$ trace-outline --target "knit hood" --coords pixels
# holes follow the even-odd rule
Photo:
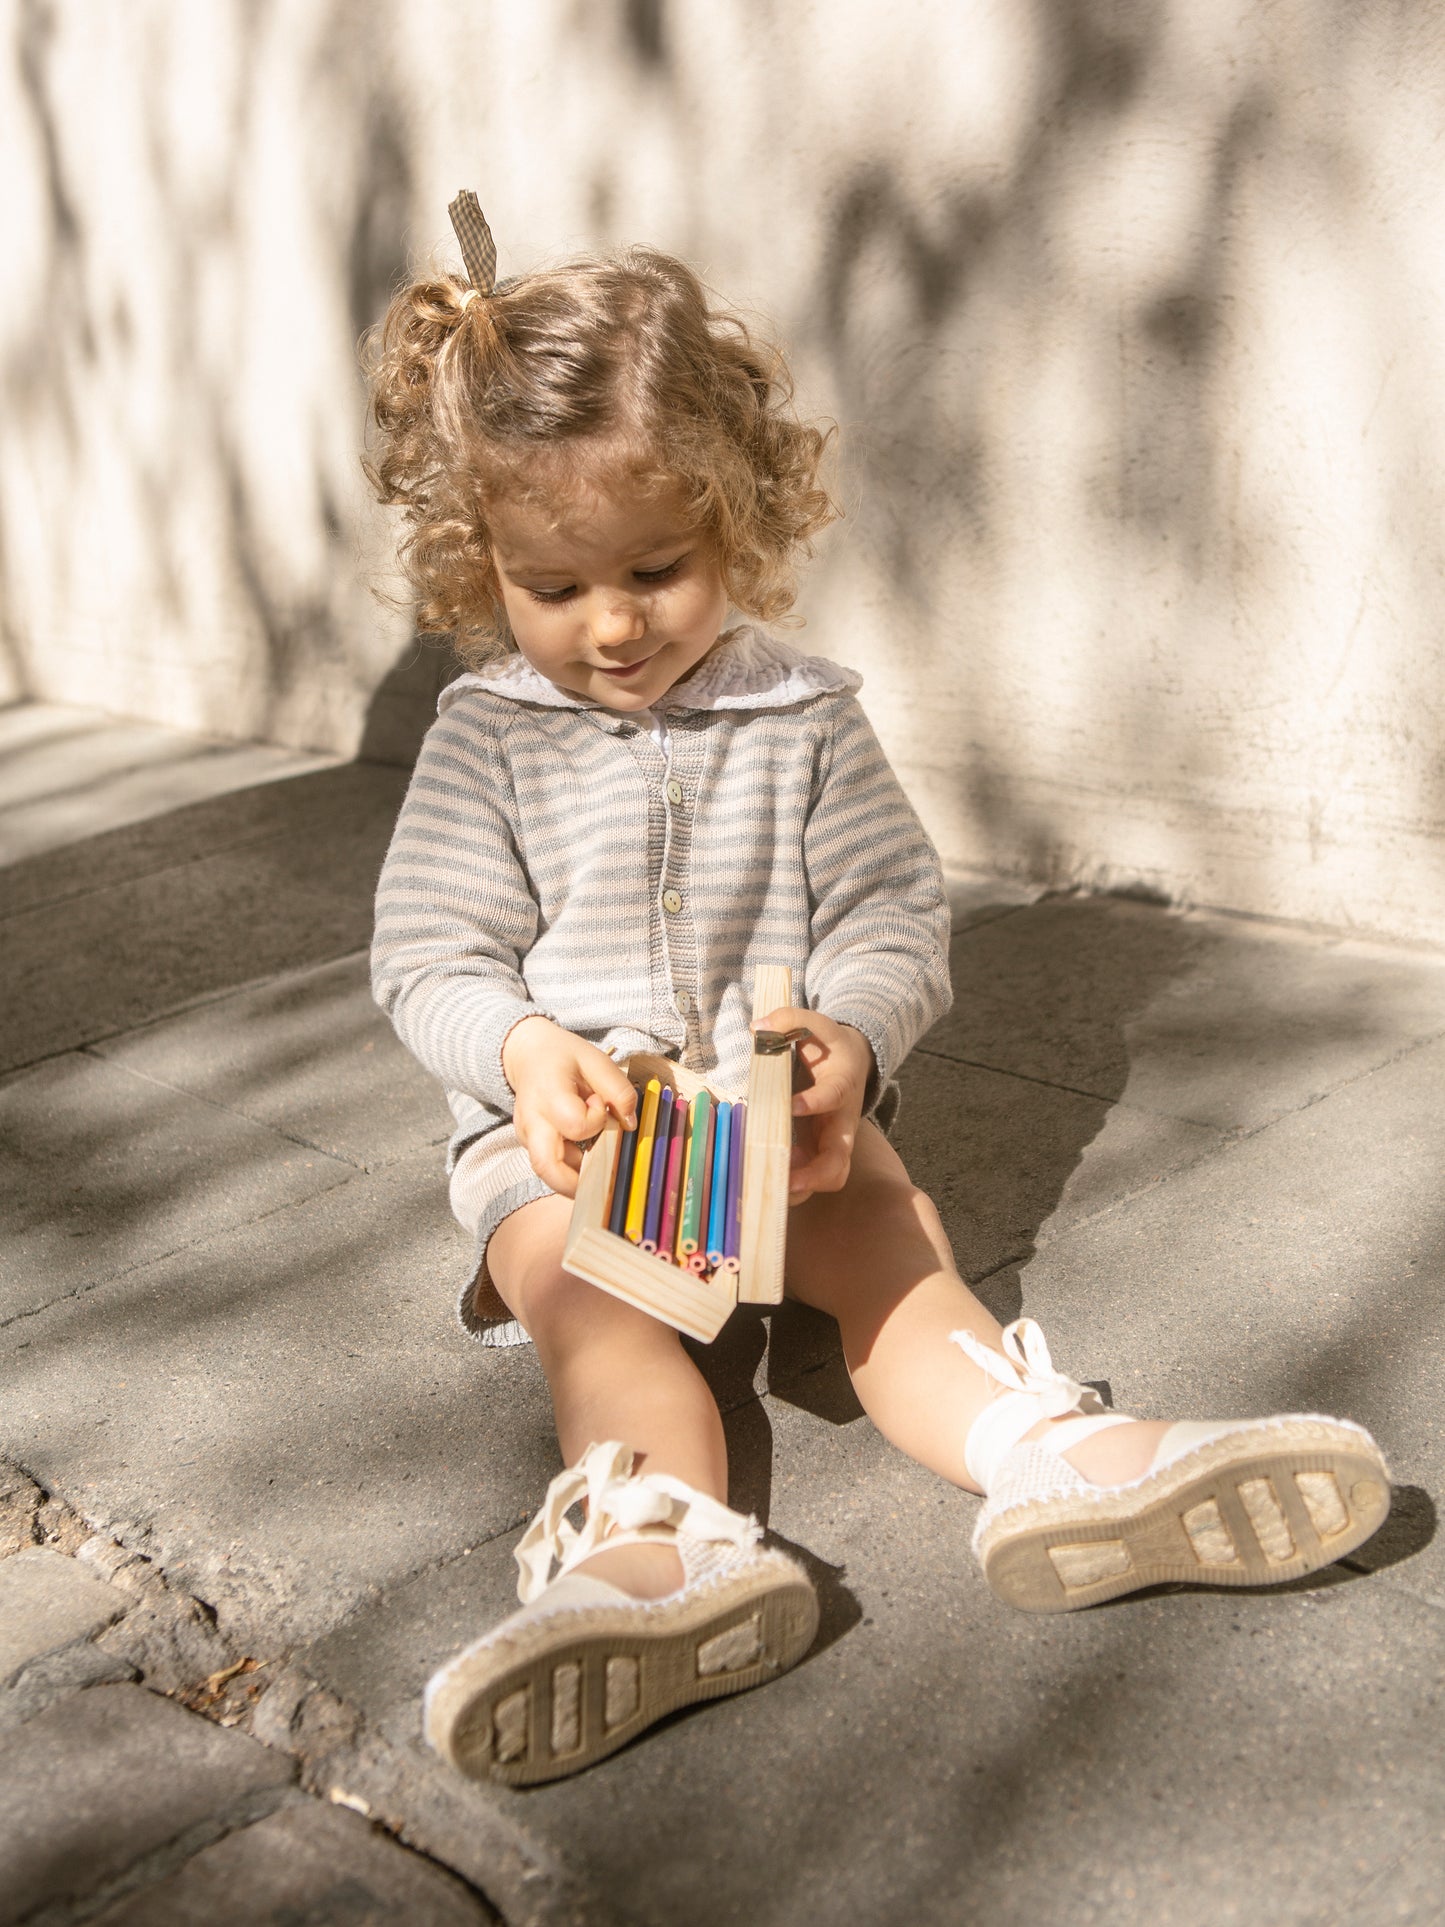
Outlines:
[[[659,712],[766,709],[787,707],[830,692],[855,693],[862,683],[862,676],[821,656],[807,655],[763,630],[747,624],[726,632],[687,679],[667,692],[654,706]],[[524,704],[556,708],[593,709],[603,707],[557,687],[518,654],[512,654],[494,668],[462,675],[442,691],[437,704],[440,715],[462,694],[478,689]]]

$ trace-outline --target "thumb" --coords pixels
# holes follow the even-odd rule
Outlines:
[[[606,1053],[591,1046],[581,1067],[591,1090],[587,1107],[590,1115],[594,1098],[616,1115],[624,1125],[630,1126],[636,1122],[637,1106],[637,1092],[624,1071]],[[593,1128],[594,1132],[602,1126],[600,1117]]]

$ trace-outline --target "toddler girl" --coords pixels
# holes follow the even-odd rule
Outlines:
[[[644,249],[493,283],[490,238],[470,195],[453,206],[470,280],[439,274],[397,295],[373,346],[374,486],[407,520],[402,552],[426,629],[452,632],[473,669],[443,692],[379,883],[374,986],[405,1044],[445,1083],[456,1122],[450,1157],[452,1204],[477,1241],[460,1315],[485,1344],[534,1342],[549,1384],[564,1466],[517,1550],[522,1609],[446,1664],[428,1686],[427,1737],[461,1771],[526,1784],[567,1774],[605,1755],[674,1707],[758,1684],[798,1661],[812,1641],[818,1609],[804,1572],[728,1505],[723,1424],[705,1381],[673,1329],[561,1267],[580,1150],[611,1112],[630,1124],[637,1099],[621,1065],[638,1048],[672,1056],[722,1091],[746,1084],[752,975],[759,964],[791,965],[798,1005],[761,1020],[776,1030],[805,1024],[786,1280],[790,1294],[836,1319],[857,1397],[888,1439],[946,1480],[985,1497],[973,1539],[990,1585],[1025,1610],[1067,1610],[1165,1580],[1250,1584],[1295,1577],[1346,1554],[1378,1526],[1389,1504],[1383,1457],[1361,1427],[1315,1416],[1175,1425],[1126,1419],[1053,1366],[1038,1326],[1023,1318],[1004,1331],[959,1279],[936,1212],[888,1144],[899,1063],[949,1005],[946,907],[937,859],[855,699],[860,677],[756,627],[791,608],[793,564],[835,512],[818,478],[825,437],[793,414],[785,367],[676,260]]]

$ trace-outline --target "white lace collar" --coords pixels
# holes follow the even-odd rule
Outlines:
[[[863,677],[821,656],[807,655],[767,632],[746,624],[725,633],[688,679],[658,700],[658,711],[762,709],[784,707],[830,692],[857,692]],[[462,675],[440,692],[438,714],[464,693],[478,689],[526,704],[557,708],[592,709],[603,707],[553,685],[519,655],[513,654],[487,670]]]

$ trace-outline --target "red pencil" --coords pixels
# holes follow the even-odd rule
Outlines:
[[[673,1107],[673,1126],[670,1140],[658,1241],[657,1255],[669,1262],[673,1261],[677,1218],[680,1204],[683,1166],[689,1116],[687,1109],[679,1096]]]

